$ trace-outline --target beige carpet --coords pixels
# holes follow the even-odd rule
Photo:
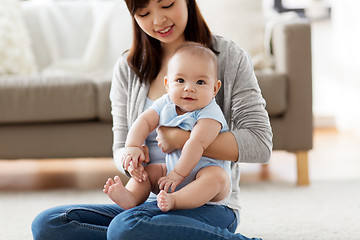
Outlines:
[[[308,240],[335,239],[359,240],[360,226],[360,181],[321,182],[313,182],[310,187],[297,187],[290,183],[245,183],[241,184],[242,193],[241,206],[242,204],[241,223],[237,230],[247,236],[255,236],[270,240],[290,240],[304,239]],[[30,228],[32,220],[38,213],[47,208],[60,204],[83,203],[111,203],[101,191],[93,191],[58,190],[56,191],[15,193],[7,192],[0,192],[0,239],[9,240],[25,240],[32,239]]]
[[[257,184],[242,184],[242,219],[238,231],[248,236],[255,235],[270,240],[298,240],[302,239],[311,240],[332,240],[343,239],[360,240],[360,180],[354,181],[336,181],[313,182],[310,187],[295,187],[291,184],[273,184],[269,183]]]

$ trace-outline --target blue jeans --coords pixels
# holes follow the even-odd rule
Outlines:
[[[250,239],[240,234],[234,234],[237,226],[235,214],[232,210],[224,206],[214,205],[205,205],[195,209],[171,211],[164,213],[157,206],[155,201],[148,203],[144,203],[134,208],[125,211],[115,204],[111,205],[72,205],[55,207],[44,211],[35,218],[32,224],[32,231],[35,240],[52,240],[56,239],[77,240],[85,239],[90,240],[114,239],[119,240],[144,240],[149,239],[153,240],[186,239],[190,240],[213,239]]]

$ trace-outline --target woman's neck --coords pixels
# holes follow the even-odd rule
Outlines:
[[[185,41],[185,39],[181,38],[176,41],[169,43],[163,43],[161,44],[163,51],[163,61],[164,59],[166,63],[167,62],[166,59],[168,59],[172,54],[177,47]]]

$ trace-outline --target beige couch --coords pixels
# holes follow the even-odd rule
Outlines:
[[[275,60],[275,66],[274,71],[271,75],[257,73],[260,86],[263,92],[263,96],[267,101],[267,108],[269,113],[274,136],[273,138],[274,150],[284,150],[296,153],[297,163],[297,183],[300,185],[309,185],[308,164],[308,152],[313,148],[313,123],[312,100],[312,75],[311,52],[311,31],[310,24],[305,22],[289,22],[275,25],[272,40],[272,47]],[[275,106],[283,106],[282,110],[274,112]]]
[[[109,95],[111,77],[98,77],[61,75],[55,76],[34,75],[26,77],[16,76],[0,77],[0,159],[39,158],[108,157],[112,157],[112,123]],[[284,150],[296,153],[298,165],[298,185],[309,184],[307,164],[308,151],[312,148],[312,92],[311,59],[311,35],[309,23],[299,20],[277,23],[273,28],[272,37],[272,50],[275,63],[274,69],[258,70],[256,72],[263,95],[266,100],[274,135],[274,150]]]

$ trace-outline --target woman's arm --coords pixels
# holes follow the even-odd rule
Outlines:
[[[113,156],[116,167],[124,174],[130,177],[130,174],[124,169],[122,157],[128,132],[129,128],[128,129],[129,123],[134,122],[137,116],[132,113],[131,109],[133,108],[132,104],[135,104],[133,95],[136,94],[136,100],[143,100],[139,97],[140,91],[147,92],[147,89],[140,89],[140,86],[135,85],[131,82],[137,81],[136,75],[130,70],[126,60],[126,55],[122,55],[114,66],[114,71],[112,80],[110,93],[111,107],[112,108],[111,112],[113,120]],[[145,155],[145,162],[149,161],[148,147],[142,145],[142,149]],[[140,166],[140,172],[144,172],[142,166]],[[139,112],[136,108],[135,112]]]
[[[113,146],[112,148],[113,152],[113,156],[116,167],[123,173],[130,176],[124,169],[122,163],[122,149],[125,145],[126,138],[128,131],[128,113],[127,109],[128,95],[128,82],[125,80],[129,78],[127,71],[123,70],[126,63],[126,59],[123,55],[115,64],[113,76],[111,84],[110,94],[111,106],[111,112],[113,120],[113,125],[112,129],[113,133]]]
[[[204,150],[203,156],[220,160],[227,160],[235,162],[238,160],[238,150],[237,143],[234,136],[231,132],[224,132],[219,134],[209,146]],[[173,151],[177,149],[182,149],[185,143],[190,137],[190,132],[183,130],[179,128],[171,127],[166,127],[162,126],[157,129],[158,134],[157,139],[159,146],[163,152],[168,153]],[[226,151],[223,150],[226,149]]]

